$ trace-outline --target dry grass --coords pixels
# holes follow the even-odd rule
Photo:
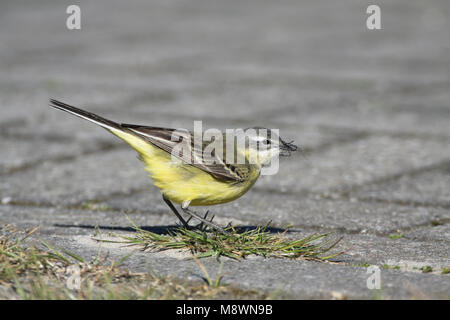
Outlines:
[[[98,257],[92,262],[87,262],[80,257],[66,250],[52,246],[44,240],[31,240],[30,238],[39,229],[27,230],[18,230],[10,226],[0,226],[0,299],[211,299],[218,298],[261,299],[268,298],[265,294],[250,290],[246,291],[229,286],[225,286],[220,283],[221,275],[217,275],[216,279],[212,280],[206,272],[204,281],[190,282],[167,276],[161,276],[150,273],[132,273],[119,266],[127,257],[107,265],[105,260]],[[203,266],[199,263],[199,267],[203,270]]]

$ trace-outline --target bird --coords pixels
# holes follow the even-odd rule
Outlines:
[[[249,136],[249,143],[241,147],[234,138],[230,144],[225,134],[220,136],[226,143],[221,153],[214,149],[210,155],[211,161],[201,161],[207,160],[204,153],[206,142],[202,140],[200,145],[196,145],[196,138],[192,132],[168,128],[115,122],[88,111],[75,107],[54,99],[50,99],[50,106],[89,121],[102,127],[127,143],[137,151],[139,159],[144,163],[145,169],[153,180],[153,184],[161,190],[163,200],[180,221],[184,227],[189,228],[189,221],[193,218],[200,221],[199,225],[207,226],[221,233],[227,233],[226,229],[213,222],[214,217],[208,218],[209,210],[203,216],[189,207],[196,206],[208,206],[230,202],[244,195],[254,184],[260,176],[262,168],[268,165],[273,158],[279,156],[290,156],[292,151],[297,151],[298,147],[292,142],[287,142],[282,139],[275,130],[262,127],[250,127],[256,134]],[[180,205],[181,209],[190,219],[185,220],[173,203]],[[224,156],[229,145],[234,149],[231,158]],[[180,151],[180,144],[186,149]],[[259,134],[264,131],[265,135]]]

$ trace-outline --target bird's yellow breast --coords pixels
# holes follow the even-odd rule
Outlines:
[[[154,183],[162,192],[167,199],[180,204],[186,201],[190,201],[190,205],[212,205],[224,203],[237,199],[248,191],[256,181],[261,171],[257,169],[250,171],[249,177],[246,181],[240,182],[220,181],[209,174],[191,165],[184,163],[180,160],[173,160],[170,154],[159,148],[133,135],[118,130],[111,132],[128,143],[139,153],[141,159],[145,164],[145,168],[152,178]]]

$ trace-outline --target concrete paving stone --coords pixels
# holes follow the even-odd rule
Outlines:
[[[265,192],[258,190],[251,190],[241,198],[231,203],[207,207],[191,207],[201,213],[208,209],[219,218],[227,222],[232,219],[236,219],[252,225],[264,225],[271,220],[274,226],[283,227],[291,224],[297,229],[315,230],[319,229],[330,230],[341,230],[345,232],[356,233],[362,232],[380,234],[389,234],[395,231],[425,225],[430,225],[438,221],[447,221],[450,217],[448,210],[436,208],[403,206],[392,204],[365,202],[351,202],[344,200],[330,200],[312,196],[290,195]],[[102,203],[108,207],[129,212],[144,212],[164,214],[172,214],[162,201],[160,193],[155,188],[132,194],[128,196],[117,196],[106,199]]]
[[[2,156],[0,160],[0,175],[4,175],[33,165],[37,165],[46,160],[59,159],[67,159],[81,155],[87,152],[93,152],[106,147],[97,141],[91,140],[83,144],[68,140],[58,136],[52,137],[57,141],[46,141],[32,137],[26,139],[1,138],[0,143],[0,148]],[[2,179],[8,179],[4,177]]]
[[[329,299],[338,293],[348,299],[424,299],[435,298],[446,299],[450,288],[447,281],[442,281],[446,276],[434,274],[426,274],[385,269],[380,269],[381,283],[381,290],[371,290],[367,288],[367,280],[370,275],[365,267],[361,267],[321,263],[299,260],[274,259],[254,257],[239,261],[223,258],[222,272],[223,278],[221,283],[230,284],[245,289],[255,289],[268,292],[276,297],[285,296],[297,299],[325,298]],[[196,263],[187,259],[189,255],[175,252],[153,253],[135,251],[123,265],[133,272],[152,272],[162,275],[171,275],[187,280],[198,281],[203,279],[204,275]],[[97,258],[99,251],[99,245],[89,237],[80,235],[69,238],[55,237],[46,237],[47,242],[54,243],[89,260]],[[117,260],[130,253],[131,249],[120,245],[112,245],[104,244],[100,249],[101,254],[108,255],[108,260]],[[202,263],[210,276],[215,277],[219,271],[220,263],[214,259],[202,259]]]
[[[354,235],[346,234],[336,250],[350,249],[338,260],[345,261],[345,265],[333,265],[299,260],[250,258],[237,262],[222,257],[224,282],[248,289],[257,288],[266,291],[275,292],[280,291],[296,298],[331,298],[332,291],[339,292],[349,298],[375,298],[380,294],[386,298],[409,298],[423,295],[427,297],[444,298],[448,295],[448,282],[442,281],[446,276],[439,275],[439,267],[448,265],[449,261],[446,244],[402,239],[391,239],[366,234]],[[9,206],[0,206],[0,221],[21,228],[30,228],[41,225],[38,235],[49,241],[55,246],[67,249],[88,260],[97,257],[99,248],[104,255],[108,254],[110,259],[117,259],[133,251],[133,255],[124,263],[130,270],[144,272],[152,270],[162,274],[169,274],[192,280],[199,280],[203,275],[193,261],[186,260],[190,255],[174,250],[157,253],[141,252],[135,247],[126,247],[120,244],[100,244],[92,239],[95,233],[99,238],[111,236],[110,232],[116,234],[127,234],[131,232],[127,218],[118,212],[109,212]],[[381,268],[382,290],[378,292],[367,290],[366,282],[368,275],[365,268],[357,267],[363,264],[381,266],[386,264],[392,267],[401,266],[400,272]],[[138,225],[154,232],[164,232],[164,228],[171,224],[167,218],[146,214],[134,214],[130,216]],[[205,259],[201,261],[206,267],[210,275],[215,275],[218,271],[218,262],[213,259]],[[437,271],[433,275],[423,274],[412,268],[423,264],[431,266]],[[309,234],[303,231],[287,233],[290,238],[302,237]],[[149,226],[152,221],[155,225]]]
[[[149,212],[136,212],[124,215],[123,211],[111,209],[104,211],[81,210],[58,208],[39,208],[19,206],[4,205],[0,207],[0,223],[13,225],[19,228],[28,229],[41,225],[39,234],[47,237],[70,238],[77,236],[93,237],[98,232],[104,236],[111,234],[133,234],[129,218],[137,225],[146,230],[158,233],[166,233],[167,228],[173,228],[178,223],[176,217],[172,215],[162,215]],[[335,247],[334,252],[347,251],[334,260],[353,265],[367,264],[380,265],[386,264],[395,265],[403,261],[414,261],[418,263],[425,263],[432,266],[436,266],[436,270],[443,266],[449,266],[450,260],[448,245],[448,237],[444,233],[449,231],[447,226],[435,226],[405,232],[404,237],[397,239],[392,239],[387,236],[378,236],[367,233],[351,234],[340,231],[336,232],[330,236],[335,239],[343,237],[340,243]],[[293,227],[285,236],[289,239],[297,239],[305,237],[317,232],[324,232],[327,228],[312,230]],[[432,236],[438,233],[442,234],[442,240]],[[272,232],[276,233],[284,230],[273,228]],[[419,237],[425,232],[430,237]],[[248,225],[248,221],[240,224],[241,225]]]
[[[264,115],[275,110],[281,110],[286,107],[291,105],[300,99],[299,95],[295,94],[290,94],[285,90],[275,87],[262,89],[259,87],[235,87],[229,90],[225,90],[222,88],[216,92],[210,88],[206,87],[203,93],[189,93],[181,95],[180,99],[175,100],[170,105],[164,104],[162,108],[167,115],[185,115],[200,120],[205,116],[211,115],[224,120],[231,119],[240,119],[257,122],[264,121],[271,118]],[[147,112],[150,107],[148,102],[144,101],[136,105],[132,110],[138,112]]]
[[[449,107],[450,61],[448,36],[450,7],[447,0],[378,1],[382,11],[382,31],[367,31],[364,25],[367,5],[356,0],[311,2],[288,0],[262,3],[256,0],[227,2],[199,0],[188,3],[172,0],[156,3],[137,0],[78,1],[82,9],[82,31],[69,31],[65,26],[67,4],[44,0],[32,2],[6,1],[0,2],[0,29],[12,32],[0,32],[0,150],[4,150],[0,164],[0,221],[30,227],[41,223],[41,236],[86,258],[98,256],[98,244],[91,239],[97,224],[107,232],[131,232],[123,210],[138,224],[158,233],[176,222],[132,151],[121,147],[121,142],[92,125],[46,107],[51,96],[120,121],[189,128],[194,120],[204,120],[208,127],[228,128],[258,125],[280,128],[284,135],[312,152],[282,160],[278,175],[262,177],[253,190],[235,202],[211,208],[222,225],[230,220],[247,225],[263,224],[272,219],[277,227],[292,223],[297,231],[287,234],[293,237],[332,230],[345,237],[337,249],[352,248],[342,258],[346,265],[324,264],[300,260],[250,258],[240,262],[224,259],[224,281],[246,288],[286,292],[294,298],[331,298],[338,293],[350,298],[449,298],[450,287],[445,275],[439,275],[439,266],[448,266],[448,174],[444,164],[449,161]],[[203,276],[197,265],[178,253],[136,253],[125,263],[132,271],[156,271],[196,280]],[[368,273],[363,264],[409,265],[405,270],[381,269],[382,291],[367,290]],[[112,245],[104,247],[114,259],[129,253],[130,249]],[[208,273],[215,275],[220,265],[213,259],[204,259]],[[433,274],[423,274],[411,267],[422,263],[433,267]],[[98,211],[63,209],[81,203]],[[5,176],[9,169],[28,165],[32,167]],[[104,147],[109,150],[61,160]],[[387,238],[400,230],[401,239]],[[21,203],[48,205],[20,207]]]
[[[448,210],[430,208],[401,206],[397,205],[359,202],[353,202],[338,200],[327,200],[316,197],[292,195],[281,195],[268,192],[255,192],[251,192],[236,203],[232,204],[233,209],[229,209],[226,205],[220,206],[218,210],[211,209],[219,215],[222,211],[228,216],[234,217],[253,222],[263,223],[270,219],[277,225],[281,226],[291,224],[300,228],[317,228],[345,230],[347,232],[365,232],[381,234],[387,234],[398,229],[405,229],[426,224],[430,224],[434,221],[444,221],[450,217]]]
[[[342,242],[335,250],[348,250],[339,258],[353,265],[371,264],[381,266],[385,265],[390,266],[399,266],[402,271],[410,271],[421,272],[420,267],[425,266],[431,266],[434,273],[439,274],[442,272],[442,268],[448,268],[450,265],[450,251],[448,245],[448,241],[437,241],[433,238],[415,238],[413,239],[409,236],[415,232],[406,232],[403,237],[396,239],[392,239],[387,236],[375,236],[368,234],[344,234]],[[435,227],[425,227],[430,233],[439,232]],[[415,270],[414,266],[419,267]]]
[[[235,85],[231,87],[226,91],[222,88],[218,91],[210,85],[204,85],[202,90],[206,93],[189,92],[175,87],[172,91],[176,98],[158,100],[158,92],[162,90],[144,79],[136,79],[144,83],[144,87],[124,88],[122,84],[118,83],[116,88],[105,88],[105,82],[100,78],[95,86],[84,83],[86,79],[79,80],[83,85],[65,84],[63,80],[54,75],[46,79],[40,79],[36,82],[40,87],[40,96],[36,98],[33,94],[36,84],[31,89],[23,88],[24,84],[20,85],[21,90],[26,90],[29,95],[24,102],[13,102],[20,108],[11,108],[15,115],[20,110],[41,109],[39,106],[45,106],[49,97],[71,97],[70,102],[74,104],[80,104],[80,98],[72,99],[82,95],[81,105],[90,105],[94,104],[96,109],[106,111],[116,107],[129,108],[134,112],[162,112],[173,116],[186,115],[201,120],[205,115],[205,109],[217,116],[225,119],[231,117],[259,121],[267,121],[263,111],[277,110],[279,121],[283,123],[288,122],[295,116],[295,122],[327,124],[332,120],[335,126],[338,122],[334,120],[344,115],[353,114],[353,119],[360,114],[372,122],[377,115],[369,110],[362,112],[356,108],[348,108],[344,113],[341,107],[337,107],[336,102],[349,99],[335,88],[330,90],[327,86],[325,92],[321,92],[320,82],[304,79],[305,84],[312,81],[320,90],[302,92],[297,86],[280,88],[275,78],[272,86],[243,87]],[[402,123],[403,119],[409,121],[410,117],[421,121],[417,125],[421,126],[427,121],[426,117],[416,115],[394,114],[387,117],[401,117],[395,122]],[[358,102],[366,96],[359,88],[350,93],[350,98]],[[20,82],[28,82],[33,81],[33,74],[40,74],[38,69],[25,76],[28,79]],[[383,112],[381,121],[389,124],[393,121],[387,121],[386,116]],[[442,131],[445,126],[433,125],[428,121],[430,125]],[[292,105],[297,105],[301,112],[291,110]],[[316,107],[318,103],[325,104],[325,109]],[[47,111],[42,108],[42,113],[47,117]],[[408,124],[407,129],[411,132],[412,126]],[[5,107],[9,107],[12,103],[4,103]],[[309,107],[309,101],[314,101],[313,105]],[[338,81],[333,87],[339,86]],[[158,83],[159,78],[153,82]],[[291,116],[286,118],[286,113]]]
[[[16,51],[8,60],[8,79],[19,82],[52,82],[57,86],[62,83],[65,96],[75,95],[68,85],[84,85],[76,90],[77,95],[100,97],[108,82],[118,91],[131,92],[131,97],[156,88],[173,88],[176,94],[193,85],[204,91],[204,95],[182,94],[174,106],[169,106],[168,110],[177,113],[184,110],[199,117],[211,109],[222,116],[232,113],[247,116],[258,114],[255,110],[275,108],[283,109],[283,101],[289,104],[320,99],[330,91],[334,93],[329,100],[326,120],[350,119],[352,126],[360,113],[354,111],[362,108],[368,123],[373,125],[376,112],[367,112],[361,87],[346,94],[339,93],[343,86],[354,87],[364,74],[369,85],[369,93],[375,89],[379,96],[403,97],[409,81],[416,79],[436,79],[445,79],[445,68],[430,63],[422,58],[424,53],[433,56],[434,61],[446,62],[446,55],[440,54],[446,45],[433,40],[443,32],[436,25],[444,26],[448,23],[442,13],[447,10],[441,1],[434,1],[425,7],[417,1],[404,5],[424,22],[419,26],[397,20],[404,11],[388,3],[382,4],[389,9],[386,19],[396,32],[371,35],[354,26],[361,23],[358,13],[365,8],[353,1],[342,7],[327,3],[340,12],[345,7],[347,20],[320,14],[321,19],[313,18],[320,13],[320,8],[303,5],[301,10],[291,10],[292,0],[275,5],[267,3],[254,13],[251,6],[234,3],[234,9],[217,4],[203,5],[201,11],[193,10],[186,16],[175,2],[167,5],[152,4],[151,19],[139,19],[141,12],[148,11],[140,1],[135,1],[124,11],[120,2],[107,3],[118,10],[104,14],[100,5],[81,2],[90,24],[81,32],[68,34],[68,29],[56,27],[60,22],[59,14],[64,5],[20,6],[20,10],[11,5],[3,22],[5,26],[15,24],[22,26],[13,34],[3,34],[6,43]],[[420,122],[410,124],[409,119],[418,117],[407,113],[397,115],[396,128],[405,117],[408,130],[416,129]],[[345,112],[336,107],[336,94],[339,101],[354,101],[358,104]],[[247,80],[268,79],[269,86],[254,85],[240,88]],[[288,86],[280,86],[276,76],[293,73],[295,81],[285,81]],[[307,83],[315,89],[313,93],[296,94]],[[417,46],[416,37],[432,42],[433,46]],[[31,40],[29,31],[38,21],[40,27]],[[265,23],[275,16],[284,17],[275,24]],[[118,46],[121,40],[133,45],[131,53],[128,46]],[[53,36],[42,41],[42,36],[50,31]],[[89,45],[101,38],[102,46]],[[43,13],[50,17],[44,21],[38,19]],[[340,76],[330,83],[329,79],[339,72]],[[386,121],[383,108],[383,121],[391,125],[394,121]],[[403,81],[396,86],[392,78]],[[264,33],[261,28],[262,23],[269,32]],[[321,50],[331,45],[335,50]],[[145,102],[138,109],[149,108]],[[133,25],[125,18],[133,17]],[[174,23],[167,26],[168,17]],[[339,25],[339,29],[325,26]],[[236,32],[230,33],[230,28],[235,28]],[[413,60],[415,68],[409,66]],[[296,42],[289,41],[295,36]]]
[[[271,293],[276,297],[282,295],[297,299],[326,298],[331,299],[336,292],[349,299],[407,299],[448,298],[449,286],[443,275],[431,274],[426,274],[385,269],[380,269],[381,283],[381,290],[371,290],[367,288],[367,280],[370,275],[366,268],[313,262],[301,260],[274,259],[254,257],[245,260],[237,261],[223,258],[222,275],[222,283],[229,284],[245,289],[257,289]],[[204,275],[198,266],[194,261],[186,259],[189,255],[172,252],[152,254],[145,252],[134,251],[133,255],[126,260],[125,265],[129,270],[136,272],[146,272],[151,271],[163,275],[170,275],[189,280],[196,281],[203,279]],[[46,239],[88,259],[95,259],[98,255],[99,247],[98,243],[85,236],[76,236],[70,238],[50,237]],[[117,245],[110,245],[104,244],[100,250],[104,255],[108,254],[109,259],[117,260],[130,253],[132,249]],[[214,259],[202,259],[202,263],[212,278],[218,274],[220,263]]]
[[[17,123],[17,125],[7,125],[3,131],[7,134],[19,137],[23,136],[40,137],[43,139],[52,139],[53,136],[61,136],[71,139],[89,140],[92,131],[95,138],[101,137],[96,130],[89,131],[83,130],[83,126],[71,116],[62,112],[49,107],[49,98],[56,98],[70,104],[76,105],[81,102],[79,98],[73,98],[69,99],[66,97],[78,97],[82,91],[85,101],[89,101],[88,105],[94,106],[93,111],[98,110],[98,105],[106,107],[114,107],[114,102],[118,99],[117,90],[112,91],[100,90],[93,92],[93,90],[81,90],[72,88],[63,90],[50,88],[44,83],[38,83],[37,87],[16,89],[23,93],[19,95],[11,95],[10,89],[0,89],[0,95],[4,97],[0,99],[1,119],[5,118],[5,123],[14,123],[13,119],[20,119],[22,123]]]
[[[445,125],[436,125],[434,121],[441,121],[418,113],[411,112],[386,114],[385,109],[369,105],[362,99],[367,99],[367,95],[359,88],[347,94],[340,92],[343,88],[335,89],[340,86],[338,80],[331,90],[325,83],[325,88],[320,89],[322,83],[309,79],[303,79],[304,83],[313,82],[319,89],[305,92],[299,90],[298,86],[280,87],[276,80],[272,76],[273,85],[243,87],[236,85],[229,87],[226,91],[219,85],[212,86],[207,83],[199,86],[204,93],[179,88],[167,89],[174,98],[157,99],[160,89],[157,84],[161,79],[154,79],[154,85],[144,78],[135,78],[137,83],[130,88],[125,87],[119,82],[115,88],[105,88],[105,81],[100,77],[97,84],[86,84],[84,77],[79,80],[83,85],[78,85],[68,84],[53,74],[53,78],[39,79],[39,83],[50,83],[50,89],[46,88],[46,94],[41,104],[45,105],[49,96],[59,95],[63,97],[83,96],[84,100],[96,104],[96,108],[107,110],[115,105],[125,108],[132,108],[133,112],[159,111],[174,116],[182,114],[195,117],[201,119],[205,114],[205,110],[212,111],[218,117],[226,118],[232,116],[236,118],[253,119],[261,122],[261,111],[279,110],[278,121],[287,122],[293,121],[310,123],[338,125],[342,117],[346,126],[349,122],[348,115],[352,114],[351,122],[363,123],[357,127],[363,129],[376,126],[378,130],[384,127],[383,123],[392,126],[392,121],[387,121],[391,116],[396,118],[395,123],[402,124],[398,129],[412,131],[417,127],[441,132],[445,131]],[[292,112],[289,107],[296,104],[301,111]],[[32,78],[31,74],[24,76],[28,79]],[[324,105],[324,108],[317,108],[318,104]],[[38,74],[39,70],[34,70],[32,74]],[[287,112],[292,117],[286,117]],[[359,83],[356,79],[353,83]],[[392,108],[388,105],[388,111]],[[77,78],[73,73],[72,77]],[[338,106],[344,103],[343,107]],[[369,122],[369,126],[364,125]],[[349,108],[348,103],[352,104]]]
[[[395,180],[377,184],[365,186],[352,193],[352,197],[363,199],[378,199],[408,203],[424,204],[425,205],[450,207],[450,163],[440,168],[413,175],[414,176],[406,175]]]
[[[31,121],[35,126],[35,131],[40,119],[44,118],[40,112],[41,106],[46,106],[48,103],[48,95],[44,92],[33,89],[29,91],[24,91],[21,89],[16,89],[4,88],[0,90],[1,95],[0,102],[0,118],[1,122],[6,124],[6,128],[9,130],[15,128],[10,123],[16,123],[20,126],[26,125]],[[42,104],[36,101],[46,101]],[[19,119],[21,123],[18,123]]]
[[[24,119],[17,117],[10,117],[4,116],[0,122],[0,134],[3,138],[4,137],[8,130],[9,130],[14,127],[25,125],[26,123]]]
[[[281,111],[276,121],[283,121],[288,124],[297,122],[297,119],[303,119],[312,125],[334,128],[348,129],[373,132],[385,132],[393,134],[399,133],[419,135],[421,134],[427,137],[431,135],[449,137],[448,128],[446,120],[448,117],[448,108],[439,103],[434,110],[427,108],[420,109],[416,105],[408,106],[399,106],[400,111],[395,111],[395,105],[374,99],[370,100],[366,98],[358,99],[360,98],[349,96],[340,96],[334,99],[322,98],[322,102],[317,100],[308,107],[301,105],[294,111],[290,110],[290,117],[286,117]],[[315,109],[315,112],[309,112],[309,109]],[[436,114],[444,115],[442,117],[436,116]]]
[[[450,226],[447,221],[447,224],[437,225],[431,228],[430,227],[418,228],[405,233],[404,236],[406,238],[416,240],[437,241],[441,241],[447,244],[447,246],[450,241]]]
[[[127,217],[120,211],[114,211],[67,209],[55,207],[12,206],[10,205],[0,205],[0,223],[5,224],[12,224],[19,228],[33,228],[37,226],[41,226],[39,233],[46,236],[71,237],[77,235],[81,235],[90,236],[94,235],[97,226],[104,233],[113,232],[115,233],[132,232],[131,224]],[[128,217],[139,226],[147,230],[152,231],[163,232],[165,227],[172,227],[176,225],[177,220],[175,216],[144,213],[140,214],[129,214]]]
[[[84,84],[85,80],[81,79],[82,84],[69,84],[55,75],[33,81],[33,74],[40,74],[38,69],[29,75],[25,75],[29,88],[21,84],[19,89],[28,93],[26,97],[12,101],[6,101],[2,104],[12,116],[26,116],[35,129],[35,122],[31,122],[35,117],[41,121],[45,118],[50,120],[57,119],[63,119],[63,117],[50,115],[47,107],[49,97],[58,98],[70,104],[76,105],[106,115],[111,114],[111,109],[119,109],[118,118],[144,116],[150,121],[155,114],[162,114],[170,118],[186,117],[201,120],[212,117],[226,121],[243,121],[263,124],[269,122],[279,114],[292,114],[291,108],[301,101],[313,100],[315,93],[304,94],[297,88],[279,88],[276,82],[271,86],[249,86],[234,85],[226,90],[220,85],[211,85],[207,83],[198,89],[172,88],[173,84],[166,85],[164,89],[159,88],[160,79],[154,79],[152,83],[145,79],[135,79],[144,83],[130,88],[124,87],[118,82],[117,87],[107,88],[102,78],[98,79],[99,84]],[[307,125],[312,114],[296,118],[294,125],[300,123]],[[35,92],[38,85],[39,93]],[[287,123],[282,120],[277,123]],[[325,94],[316,92],[322,96]]]
[[[383,136],[379,137],[370,137],[346,144],[340,144],[305,157],[297,153],[289,158],[281,158],[280,167],[278,174],[263,177],[257,186],[263,189],[278,190],[288,192],[306,191],[325,192],[351,185],[361,185],[375,180],[382,179],[393,175],[446,161],[450,158],[450,150],[445,142],[413,138],[407,139]]]
[[[99,198],[116,193],[126,193],[132,190],[147,187],[150,183],[143,169],[133,150],[119,150],[86,155],[74,161],[52,162],[45,162],[31,169],[13,174],[0,181],[0,193],[3,198],[7,197],[17,202],[24,202],[60,204],[75,204],[85,201]]]

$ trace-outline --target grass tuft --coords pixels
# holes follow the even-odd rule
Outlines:
[[[95,239],[99,241],[121,243],[142,246],[142,250],[159,251],[173,249],[183,249],[191,251],[197,258],[225,256],[236,260],[252,255],[267,257],[286,258],[303,258],[323,261],[336,257],[344,252],[330,253],[330,251],[342,238],[336,240],[326,239],[331,233],[315,234],[296,240],[288,240],[285,236],[287,229],[284,233],[273,234],[268,231],[269,224],[249,230],[245,230],[229,226],[225,230],[229,232],[225,234],[215,231],[208,232],[204,230],[194,229],[179,228],[174,231],[169,231],[167,235],[163,235],[144,230],[139,227],[131,221],[132,226],[136,233],[132,235],[118,235],[122,240],[115,241],[109,240]]]

